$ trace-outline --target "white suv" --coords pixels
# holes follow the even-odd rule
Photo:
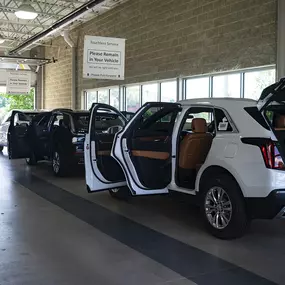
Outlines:
[[[109,190],[112,196],[119,198],[126,198],[131,195],[163,194],[172,191],[182,192],[194,196],[202,211],[202,215],[208,230],[217,237],[227,239],[239,237],[244,233],[252,218],[266,218],[285,217],[285,167],[283,161],[285,154],[284,142],[285,136],[285,108],[282,101],[285,97],[285,79],[264,90],[259,101],[240,99],[199,99],[187,100],[176,103],[146,103],[135,115],[129,123],[118,110],[111,106],[100,104],[94,104],[85,143],[86,184],[89,192]],[[97,112],[108,112],[113,115],[111,120],[97,121]]]

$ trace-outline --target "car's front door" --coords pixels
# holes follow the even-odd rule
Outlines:
[[[11,159],[24,158],[29,157],[30,153],[30,143],[29,130],[29,126],[28,122],[32,119],[23,113],[18,111],[13,111],[11,117],[8,133],[8,150],[9,158]],[[17,118],[19,118],[19,115],[26,118],[25,123],[21,123]]]
[[[118,110],[111,106],[104,104],[95,104],[92,109],[89,124],[89,130],[85,139],[84,156],[86,172],[86,181],[89,191],[92,192],[125,186],[126,184],[124,172],[119,164],[111,155],[115,134],[123,129],[127,123],[126,119]]]
[[[136,195],[167,193],[168,191],[167,186],[171,183],[172,159],[176,154],[172,145],[172,134],[177,116],[181,110],[180,104],[174,103],[146,103],[136,114],[135,116],[122,132],[116,135],[113,152],[113,155],[123,167],[127,176],[128,185],[132,192]]]
[[[52,114],[49,112],[47,112],[36,116],[33,120],[33,124],[32,126],[34,134],[34,139],[32,143],[33,145],[33,149],[37,157],[38,156],[41,160],[45,155],[46,157],[46,152],[47,146],[49,139],[48,124],[50,120]]]

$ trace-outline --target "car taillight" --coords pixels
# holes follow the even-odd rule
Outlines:
[[[274,169],[285,170],[285,166],[282,158],[278,149],[276,145],[272,140],[264,145],[260,146],[261,150],[264,161],[267,168]]]
[[[260,148],[265,165],[267,168],[272,169],[285,170],[285,165],[280,153],[277,147],[275,142],[270,139],[256,138],[242,138],[242,142],[244,143],[258,146]]]

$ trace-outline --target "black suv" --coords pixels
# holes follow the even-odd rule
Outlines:
[[[8,134],[8,148],[9,158],[13,159],[18,158],[26,158],[26,162],[30,165],[34,165],[41,160],[51,161],[54,174],[58,176],[64,176],[68,174],[77,166],[84,163],[84,145],[85,135],[88,130],[88,126],[90,111],[75,111],[68,109],[57,109],[50,112],[43,112],[31,119],[30,124],[24,125],[20,125],[14,124],[14,118],[18,111],[13,112],[11,118],[11,122]]]

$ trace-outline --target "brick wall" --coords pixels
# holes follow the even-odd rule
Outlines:
[[[72,72],[71,50],[65,42],[62,37],[60,37],[52,41],[52,47],[45,47],[45,58],[55,58],[59,61],[49,64],[45,66],[44,74],[44,104],[43,108],[50,109],[59,107],[66,108],[71,108]]]
[[[266,65],[276,63],[276,11],[277,7],[276,0],[138,0],[130,0],[86,23],[72,33],[78,44],[78,79],[78,106],[80,106],[80,92],[84,89],[120,84],[124,84],[208,73],[217,71]],[[122,82],[91,80],[82,78],[83,56],[83,45],[84,35],[94,35],[126,38],[126,79]],[[46,106],[63,106],[68,107],[70,103],[71,62],[70,57],[71,53],[70,48],[64,49],[64,42],[60,39],[53,42],[62,45],[57,64],[47,66],[45,79],[45,100]],[[54,49],[46,48],[46,57],[57,56]]]

